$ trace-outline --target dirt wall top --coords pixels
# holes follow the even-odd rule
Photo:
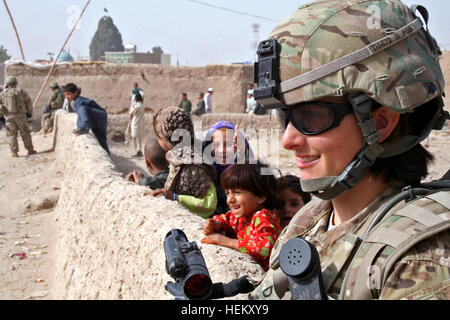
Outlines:
[[[107,63],[71,63],[73,64],[57,65],[48,83],[55,81],[61,85],[72,82],[82,88],[82,95],[95,100],[111,114],[119,114],[127,112],[130,106],[131,90],[135,81],[144,91],[145,97],[144,106],[156,112],[160,108],[179,104],[182,92],[186,92],[195,110],[199,91],[205,93],[209,87],[214,87],[213,106],[213,112],[241,112],[245,111],[247,83],[253,79],[253,70],[251,65],[210,65],[203,67],[188,67],[166,66],[151,64],[128,64],[124,65]],[[6,75],[16,76],[20,87],[25,89],[33,100],[37,95],[49,70],[38,70],[22,64],[6,65]],[[49,88],[43,92],[37,104],[36,117],[41,115],[42,109],[48,102],[51,92]]]

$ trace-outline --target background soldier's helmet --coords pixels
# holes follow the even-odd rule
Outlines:
[[[324,76],[309,76],[279,95],[278,98],[286,105],[315,100],[325,96],[341,95],[352,92],[362,92],[381,104],[397,112],[407,112],[441,95],[444,89],[444,80],[438,57],[441,53],[435,41],[431,36],[425,25],[422,29],[418,23],[412,24],[418,11],[425,16],[424,21],[428,23],[428,15],[425,8],[421,7],[411,9],[398,0],[363,1],[359,0],[337,1],[318,1],[301,7],[283,21],[272,31],[270,38],[276,39],[280,45],[280,77],[281,83],[309,72],[336,60],[366,47],[372,55],[348,66],[338,65],[336,71]],[[387,36],[391,38],[377,42]]]
[[[5,86],[13,85],[17,85],[17,82],[16,78],[12,76],[8,76],[5,83]]]
[[[57,82],[53,82],[51,83],[50,83],[49,87],[52,88],[58,88],[59,86]]]

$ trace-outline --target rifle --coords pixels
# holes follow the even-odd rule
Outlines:
[[[212,283],[203,255],[195,242],[189,242],[183,231],[179,229],[172,229],[166,236],[164,242],[164,247],[166,258],[166,271],[176,282],[169,282],[165,285],[165,289],[175,297],[175,300],[195,300],[218,299],[226,297],[231,297],[241,293],[248,293],[254,290],[254,285],[244,276],[233,280],[227,284],[221,283]]]
[[[166,272],[176,281],[166,283],[165,289],[174,296],[176,300],[196,300],[217,299],[234,296],[241,293],[249,293],[254,290],[254,286],[245,275],[226,284],[222,283],[212,283],[203,255],[195,242],[189,242],[183,231],[179,229],[173,229],[165,236],[164,247],[166,258]],[[302,238],[295,238],[288,241],[281,249],[279,259],[281,269],[287,276],[293,300],[327,300],[320,265],[319,254],[312,244]]]

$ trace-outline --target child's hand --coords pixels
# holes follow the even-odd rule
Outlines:
[[[233,143],[234,151],[236,154],[237,150],[237,144],[238,134],[239,126],[240,125],[236,124],[234,132]]]
[[[221,223],[213,219],[208,219],[203,229],[204,234],[207,235],[218,232],[221,230]]]
[[[138,184],[140,180],[140,179],[145,177],[145,175],[140,172],[135,170],[135,171],[132,172],[133,176],[134,182]]]
[[[136,183],[138,184],[140,179],[144,177],[145,177],[145,175],[138,171],[135,170],[131,172],[124,178],[128,181],[131,181]]]
[[[164,193],[165,189],[156,189],[149,194],[154,197],[158,197],[162,195],[164,196]]]
[[[133,172],[130,172],[130,173],[126,175],[125,179],[128,181],[134,182],[134,177]]]
[[[157,189],[150,193],[150,195],[154,197],[158,197],[162,195],[163,196],[167,199],[170,200],[174,200],[173,197],[173,193],[163,188],[161,189]]]
[[[214,233],[209,235],[202,239],[201,240],[202,243],[209,244],[213,244],[221,246],[230,248],[236,250],[238,250],[238,240],[236,239],[232,239],[228,237],[218,233]]]

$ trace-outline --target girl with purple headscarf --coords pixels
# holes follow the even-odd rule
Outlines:
[[[220,186],[220,176],[227,168],[234,164],[256,163],[256,160],[248,142],[244,135],[234,123],[227,121],[219,121],[210,127],[206,133],[202,143],[203,157],[206,158],[208,163],[212,163],[217,172],[216,187],[218,199],[217,210],[216,208],[215,214],[220,214],[229,211],[229,208],[226,202],[226,196],[224,191]]]

